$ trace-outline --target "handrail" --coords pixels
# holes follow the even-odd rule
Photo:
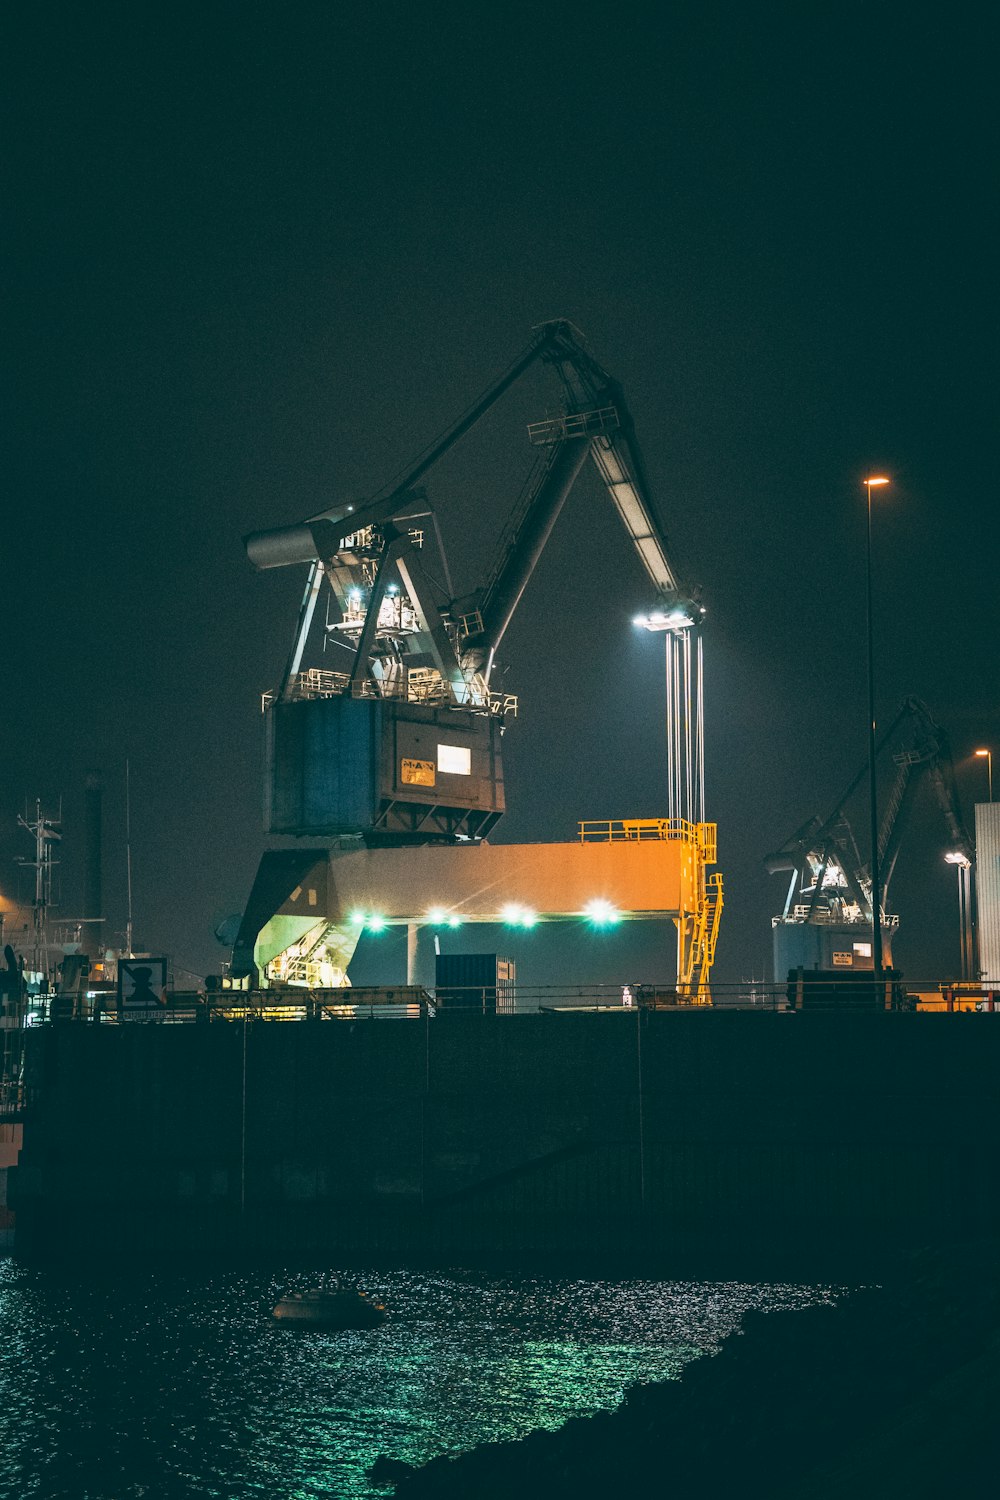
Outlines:
[[[293,987],[262,991],[225,990],[166,1003],[147,1012],[115,1012],[42,1020],[39,1016],[27,1031],[101,1026],[182,1024],[199,1026],[219,1024],[381,1020],[440,1020],[485,1014],[500,1021],[534,1015],[634,1013],[639,1010],[678,1015],[713,1014],[723,1011],[796,1014],[802,1009],[850,1016],[865,1010],[888,1016],[980,1013],[1000,1016],[1000,987],[932,981],[885,981],[893,996],[892,1009],[870,1006],[871,984],[856,970],[846,986],[843,972],[822,976],[805,970],[782,981],[746,980],[739,983],[712,983],[710,1005],[693,985],[687,989],[676,980],[537,986],[507,985],[441,986],[441,993],[401,986],[392,991],[348,988],[317,990]],[[18,1074],[0,1079],[0,1122],[17,1121],[30,1107],[33,1094]]]
[[[312,668],[289,677],[286,690],[287,698],[292,701],[306,701],[336,697],[350,697],[356,699],[402,701],[410,703],[452,703],[453,699],[451,684],[438,677],[434,678],[415,672],[396,682],[379,684],[372,679],[351,680],[348,673]],[[476,687],[475,695],[460,706],[472,712],[486,713],[499,717],[517,717],[518,697],[514,694],[493,692],[482,687]],[[278,694],[272,689],[261,693],[261,712],[266,713],[277,701]]]
[[[696,824],[684,819],[655,818],[650,819],[599,820],[581,821],[579,825],[580,842],[618,842],[679,840],[701,845],[707,862],[714,863],[716,824]]]
[[[621,425],[617,410],[612,404],[591,411],[569,413],[528,424],[529,443],[536,446],[548,446],[573,437],[598,435],[619,430]]]

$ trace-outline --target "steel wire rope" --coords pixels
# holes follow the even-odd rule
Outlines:
[[[397,483],[422,462],[425,457],[446,440],[448,434],[459,427],[496,387],[502,385],[537,343],[534,339],[520,354],[509,363],[500,376],[491,382],[449,423],[416,454],[390,477],[368,500],[374,501],[392,494]]]
[[[537,476],[548,461],[543,450],[539,450],[508,513],[507,518],[499,534],[493,564],[483,586],[483,595],[487,596],[497,579],[516,536],[518,526],[523,519],[528,500],[535,490]]]

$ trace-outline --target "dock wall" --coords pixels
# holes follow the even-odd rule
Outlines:
[[[137,1251],[427,1256],[468,1261],[501,1256],[625,1256],[681,1266],[686,1252],[722,1254],[721,1274],[739,1274],[755,1248],[767,1259],[795,1246],[902,1249],[995,1235],[1000,1227],[1000,1167],[996,1115],[1000,1069],[1000,1021],[989,1015],[630,1012],[592,1015],[449,1016],[417,1021],[217,1022],[194,1025],[53,1025],[29,1035],[24,1149],[10,1175],[19,1254]]]

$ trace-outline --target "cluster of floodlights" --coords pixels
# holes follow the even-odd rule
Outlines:
[[[585,906],[582,914],[594,927],[602,929],[613,927],[622,920],[622,913],[605,899],[594,899]],[[540,920],[538,913],[521,903],[508,903],[500,910],[499,920],[505,925],[526,930],[534,928]],[[432,927],[456,929],[462,926],[466,919],[462,915],[439,908],[431,908],[422,919],[422,924]],[[357,910],[351,913],[350,921],[355,927],[373,933],[384,932],[390,921],[380,913]]]
[[[530,908],[517,903],[507,903],[501,911],[501,919],[505,925],[530,930],[538,923],[538,915]]]
[[[674,607],[666,611],[658,610],[634,617],[632,623],[636,626],[653,632],[660,631],[674,631],[689,628],[695,623],[689,610],[681,607]]]
[[[358,588],[354,587],[349,590],[348,598],[351,604],[357,606],[362,602],[362,591]],[[391,597],[397,596],[399,592],[399,586],[391,583],[386,590],[386,594]]]

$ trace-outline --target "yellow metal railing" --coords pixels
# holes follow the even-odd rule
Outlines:
[[[694,823],[681,819],[650,819],[596,820],[579,822],[579,837],[581,842],[617,842],[659,840],[684,841],[696,845],[704,862],[710,864],[716,862],[717,844],[717,825],[713,823]]]
[[[678,841],[690,846],[692,860],[687,891],[675,921],[679,933],[677,995],[680,1003],[711,1005],[710,972],[714,961],[723,902],[722,874],[707,875],[706,868],[717,860],[717,825],[713,823],[695,823],[681,819],[657,818],[589,821],[579,823],[580,842]]]
[[[695,825],[683,820],[660,819],[599,820],[581,821],[579,825],[580,842],[612,842],[646,840],[685,840],[694,842],[696,837]]]
[[[723,904],[723,878],[720,872],[709,877],[707,893],[708,908],[705,941],[705,972],[706,976],[714,961]]]
[[[689,913],[681,915],[678,926],[683,940],[681,946],[677,988],[680,997],[691,1004],[711,1004],[711,996],[708,981],[717,935],[719,910],[721,906],[721,877],[715,876],[710,883],[699,879],[700,892],[695,909]]]

